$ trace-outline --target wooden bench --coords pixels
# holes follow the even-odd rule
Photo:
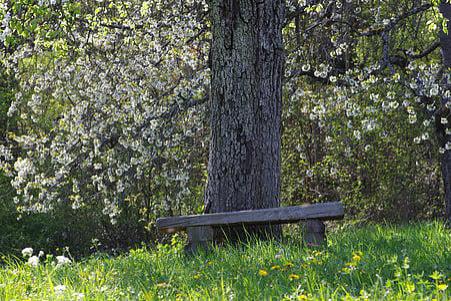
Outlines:
[[[187,249],[189,251],[193,251],[200,247],[207,247],[213,240],[213,227],[223,227],[237,225],[280,224],[301,222],[305,222],[303,229],[303,239],[308,244],[321,244],[325,239],[325,231],[324,220],[342,219],[344,215],[344,210],[341,202],[331,202],[327,203],[320,203],[308,205],[252,210],[196,215],[158,218],[156,223],[157,227],[161,232],[170,233],[187,230],[189,243]]]

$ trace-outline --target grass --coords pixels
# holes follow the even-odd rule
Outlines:
[[[349,227],[330,233],[327,246],[319,248],[305,248],[295,234],[282,243],[257,241],[236,247],[232,246],[217,248],[211,252],[188,256],[183,253],[183,246],[180,239],[174,239],[172,245],[160,245],[155,249],[142,248],[114,258],[99,254],[81,261],[56,267],[53,256],[49,256],[36,267],[28,265],[24,261],[9,257],[4,258],[6,263],[0,270],[0,300],[177,300],[402,300],[447,300],[451,298],[449,286],[451,281],[451,234],[438,222],[398,226],[379,226]]]

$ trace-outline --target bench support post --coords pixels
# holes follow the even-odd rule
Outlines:
[[[303,227],[303,237],[304,243],[308,246],[318,246],[326,242],[325,227],[324,222],[320,220],[314,220],[316,219],[312,220],[308,220],[304,222]]]
[[[213,228],[210,226],[199,226],[195,227],[187,227],[188,240],[188,244],[185,248],[186,253],[193,253],[202,248],[202,249],[207,250],[210,245],[213,241]]]

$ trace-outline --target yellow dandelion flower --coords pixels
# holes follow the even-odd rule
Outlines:
[[[271,270],[278,270],[282,268],[278,265],[275,265],[271,267]]]
[[[443,283],[442,284],[438,284],[437,287],[438,290],[441,291],[445,291],[447,289],[448,285]]]
[[[297,300],[304,301],[308,300],[308,297],[304,294],[300,294],[302,295],[297,296]]]
[[[291,274],[288,276],[290,280],[296,280],[300,278],[300,276],[296,274]]]
[[[293,267],[293,263],[292,262],[288,262],[284,264],[284,267],[289,268]]]
[[[361,256],[357,254],[354,254],[352,258],[353,261],[359,262],[361,260]]]
[[[263,277],[269,276],[268,275],[269,273],[264,269],[260,269],[258,272],[258,274]]]

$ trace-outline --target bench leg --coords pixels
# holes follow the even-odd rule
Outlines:
[[[201,249],[207,250],[210,246],[213,241],[213,228],[209,226],[201,226],[197,227],[187,227],[188,240],[188,244],[185,248],[186,253],[193,253]]]
[[[325,243],[326,242],[325,227],[324,223],[320,220],[308,220],[304,222],[303,227],[303,237],[304,243],[308,246],[318,246]]]

